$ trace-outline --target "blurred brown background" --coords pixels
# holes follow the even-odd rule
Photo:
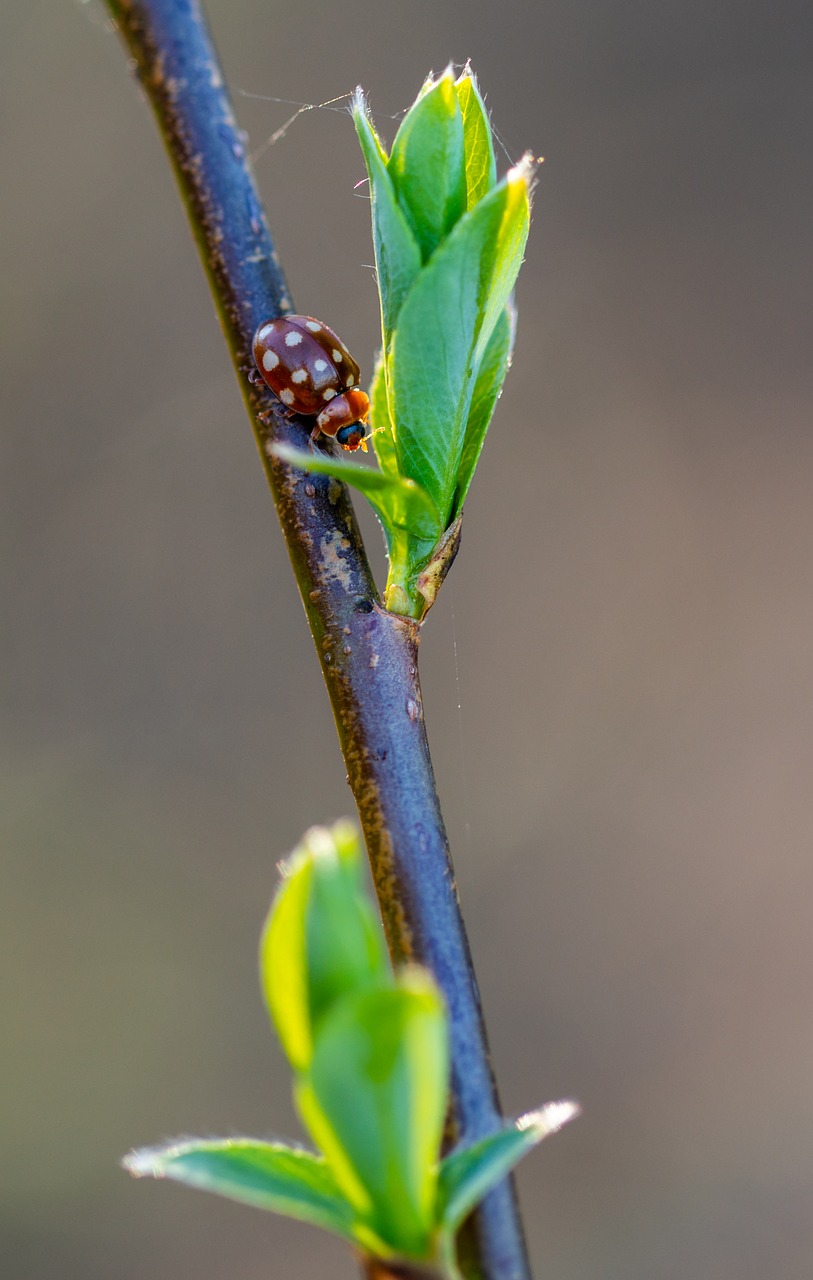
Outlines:
[[[615,0],[328,4],[211,0],[210,15],[234,90],[317,103],[364,83],[385,136],[429,69],[472,57],[508,151],[544,153],[527,264],[520,279],[518,351],[468,506],[463,553],[424,632],[423,677],[431,739],[507,1113],[565,1094],[581,1098],[585,1116],[523,1165],[519,1184],[539,1280],[808,1280],[813,1272],[813,860],[813,539],[810,328],[811,106],[808,6]],[[131,1183],[116,1164],[128,1147],[183,1133],[297,1135],[286,1071],[259,1002],[254,951],[279,859],[307,825],[349,812],[350,800],[323,689],[273,511],[195,253],[156,133],[98,3],[6,5],[2,57],[2,734],[2,1259],[3,1280],[248,1280],[357,1274],[342,1250],[316,1232],[175,1187]],[[378,329],[362,163],[345,113],[307,113],[256,164],[297,307],[334,323],[369,373]],[[294,108],[237,96],[238,114],[258,148]]]

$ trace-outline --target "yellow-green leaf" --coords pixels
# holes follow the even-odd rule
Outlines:
[[[455,84],[455,88],[464,126],[465,169],[467,189],[467,208],[471,209],[496,183],[496,165],[490,124],[475,76],[468,68]]]

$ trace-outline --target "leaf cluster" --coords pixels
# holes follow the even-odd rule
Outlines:
[[[442,576],[431,565],[449,546],[448,531],[456,528],[511,357],[515,323],[512,294],[528,234],[532,166],[527,156],[498,182],[491,128],[475,78],[468,67],[457,80],[450,69],[438,78],[429,78],[400,125],[389,155],[375,130],[361,91],[356,92],[353,115],[369,178],[373,234],[382,326],[382,346],[370,393],[373,440],[379,472],[351,461],[280,447],[280,456],[306,469],[336,476],[364,493],[383,522],[391,566],[384,600],[390,610],[420,618],[430,608]]]
[[[261,983],[269,1012],[293,1071],[295,1104],[317,1151],[251,1139],[195,1140],[132,1152],[124,1163],[134,1175],[169,1178],[316,1225],[338,1234],[369,1256],[418,1262],[450,1280],[457,1276],[455,1233],[472,1208],[533,1146],[576,1114],[572,1103],[555,1103],[473,1145],[464,1145],[441,1159],[440,1150],[448,1099],[448,1031],[445,1004],[432,976],[415,966],[392,973],[379,923],[360,886],[360,849],[355,827],[345,822],[309,831],[288,862],[264,930],[260,950]]]

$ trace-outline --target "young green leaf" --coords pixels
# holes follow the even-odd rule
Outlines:
[[[307,913],[312,867],[307,861],[302,861],[277,892],[265,924],[260,945],[260,982],[267,1006],[286,1056],[294,1070],[305,1070],[312,1057],[313,1035],[311,1022],[306,963],[307,947]]]
[[[457,486],[452,514],[458,515],[462,509],[484,441],[486,433],[510,363],[515,333],[515,309],[510,301],[496,323],[479,368],[468,416],[457,480]]]
[[[578,1105],[570,1100],[548,1104],[495,1134],[469,1146],[453,1152],[441,1162],[438,1203],[438,1220],[446,1232],[453,1234],[476,1204],[498,1183],[507,1176],[516,1164],[544,1138],[557,1131],[580,1112]]]
[[[480,360],[516,277],[527,232],[529,211],[526,171],[513,171],[461,219],[417,277],[400,312],[389,359],[389,408],[396,426],[396,445],[400,470],[422,486],[435,504],[444,528],[449,523],[469,410]]]
[[[369,119],[363,94],[358,90],[354,99],[353,116],[369,177],[373,234],[378,283],[381,300],[384,343],[386,349],[404,299],[421,266],[421,255],[418,243],[400,206],[388,171],[385,153]]]
[[[351,1240],[355,1238],[354,1224],[356,1215],[342,1194],[326,1161],[312,1153],[277,1143],[266,1143],[248,1139],[210,1141],[196,1140],[132,1152],[122,1163],[136,1177],[169,1178],[187,1185],[216,1193],[237,1201],[311,1223]]]
[[[374,449],[381,470],[390,475],[398,475],[398,465],[393,424],[389,412],[386,384],[386,362],[382,351],[378,358],[370,390],[370,419],[372,430],[371,436]]]
[[[391,970],[380,920],[362,890],[360,845],[357,828],[347,820],[328,830],[319,828],[309,834],[308,849],[313,862],[310,899],[307,917],[307,966],[311,1016],[314,1033],[318,1037],[321,1022],[335,1004],[349,993],[389,979]]]
[[[361,90],[356,94],[354,116],[370,179],[378,283],[381,300],[383,348],[370,391],[374,446],[381,470],[388,479],[416,483],[419,495],[374,480],[350,464],[320,461],[311,469],[342,477],[366,494],[385,525],[390,563],[384,603],[391,611],[422,619],[443,576],[434,574],[428,595],[420,586],[436,559],[440,539],[459,516],[510,359],[512,336],[504,314],[521,263],[529,225],[532,162],[527,156],[498,185],[491,127],[475,78],[468,67],[455,82],[450,69],[437,79],[430,75],[399,128],[389,159],[371,124]]]
[[[321,1025],[309,1074],[297,1085],[296,1098],[304,1122],[327,1159],[345,1196],[395,1252],[414,1257],[426,1256],[434,1215],[438,1153],[447,1102],[448,1054],[446,1019],[442,998],[428,973],[409,969],[399,974],[396,985],[351,995],[337,1005]]]
[[[417,538],[434,543],[440,535],[441,527],[439,516],[429,496],[414,480],[372,469],[360,464],[280,444],[273,447],[274,453],[283,460],[306,471],[328,475],[345,482],[363,493],[380,517],[389,541],[392,530],[402,530]]]
[[[496,183],[496,165],[490,124],[475,76],[467,69],[454,85],[463,121],[467,196],[467,208],[471,209]]]
[[[286,865],[286,875],[269,913],[260,948],[261,985],[285,1051],[294,1070],[304,1071],[311,1061],[313,1042],[321,1022],[335,1002],[348,993],[388,978],[390,970],[380,924],[361,889],[359,840],[355,826],[345,821],[331,828],[311,828]]]
[[[494,327],[512,293],[523,258],[528,235],[530,219],[530,192],[534,168],[531,156],[527,153],[505,177],[506,196],[503,219],[496,244],[491,278],[489,283],[484,319],[477,343],[475,358],[478,367]]]
[[[388,169],[397,197],[418,242],[424,263],[451,230],[466,209],[467,186],[463,120],[452,74],[448,70],[443,76],[425,89],[404,117],[395,139],[389,161]]]

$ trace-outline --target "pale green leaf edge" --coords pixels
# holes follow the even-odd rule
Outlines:
[[[504,180],[507,192],[506,206],[495,252],[494,270],[490,284],[483,322],[475,350],[475,361],[478,367],[494,327],[513,291],[523,259],[530,226],[531,202],[534,168],[532,157],[527,153],[507,174]]]
[[[382,351],[378,356],[370,389],[370,421],[372,429],[371,438],[375,454],[382,471],[387,475],[398,476],[399,472],[394,430],[389,410],[386,382],[386,362]]]
[[[457,485],[452,514],[455,518],[463,507],[495,408],[511,362],[516,327],[514,306],[510,301],[497,321],[480,365],[469,411],[457,479]]]
[[[386,351],[401,307],[409,289],[421,267],[421,255],[419,245],[399,204],[387,166],[386,154],[370,120],[366,101],[361,90],[356,90],[353,106],[353,118],[369,178],[374,247],[382,316],[382,333]]]
[[[468,67],[454,85],[463,119],[467,190],[467,209],[473,208],[496,184],[496,161],[493,147],[491,127],[476,77]]]

